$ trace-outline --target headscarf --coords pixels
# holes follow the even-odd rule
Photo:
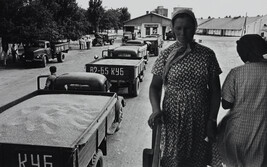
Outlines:
[[[237,44],[237,51],[240,57],[244,63],[248,61],[251,62],[257,62],[265,60],[267,60],[265,57],[266,57],[267,51],[267,44],[266,42],[260,35],[256,34],[248,34],[243,36],[236,42]]]
[[[172,26],[174,26],[174,22],[176,18],[180,15],[186,15],[190,16],[190,19],[191,17],[194,23],[195,29],[196,31],[198,24],[197,25],[197,20],[194,13],[193,14],[192,10],[188,9],[184,8],[186,9],[181,9],[176,11],[173,13],[171,21],[172,21]]]
[[[167,82],[167,77],[169,70],[173,64],[174,64],[182,59],[190,53],[192,49],[190,45],[191,44],[184,45],[177,41],[176,44],[177,45],[172,51],[169,55],[166,62],[163,73],[163,84],[165,85]],[[174,26],[174,20],[180,16],[182,16],[181,17],[185,15],[190,17],[192,20],[194,24],[195,30],[197,29],[197,21],[193,12],[189,9],[180,9],[173,13],[172,18],[172,26]]]

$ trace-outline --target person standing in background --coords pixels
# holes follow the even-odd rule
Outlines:
[[[218,144],[223,162],[228,167],[267,167],[267,45],[263,38],[255,34],[249,34],[241,37],[237,42],[237,51],[240,57],[245,64],[232,69],[227,76],[223,84],[222,91],[222,107],[225,109],[230,109],[227,114],[220,123],[218,129]]]
[[[163,155],[161,159],[161,167],[206,167],[211,164],[212,154],[212,145],[211,141],[214,141],[216,136],[216,128],[217,124],[216,120],[220,104],[220,82],[219,75],[221,71],[215,55],[214,51],[209,48],[194,42],[193,38],[197,27],[197,22],[194,13],[188,9],[177,10],[172,17],[172,25],[176,38],[176,42],[164,50],[163,50],[153,66],[152,71],[153,76],[149,90],[149,96],[152,109],[152,113],[149,118],[148,123],[150,127],[154,126],[156,118],[162,116],[163,120],[163,127],[162,132],[163,138],[162,142],[163,146]],[[162,90],[164,90],[164,96],[162,106],[161,105]],[[209,141],[206,140],[208,136]]]
[[[46,81],[45,89],[49,89],[50,90],[54,89],[54,82],[57,76],[56,77],[56,72],[57,70],[56,66],[52,66],[48,69],[50,70],[50,77],[49,75]]]

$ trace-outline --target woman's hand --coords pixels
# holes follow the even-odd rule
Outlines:
[[[211,142],[215,142],[216,141],[217,127],[217,122],[213,120],[208,120],[207,125],[207,134],[208,138]]]
[[[160,111],[158,112],[153,112],[150,116],[148,120],[148,124],[150,127],[152,129],[155,123],[156,118],[157,119],[161,119],[160,118],[162,114],[162,112]]]

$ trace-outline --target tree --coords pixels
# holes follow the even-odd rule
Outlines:
[[[113,29],[118,30],[119,26],[118,27],[120,12],[119,14],[118,10],[110,9],[106,11],[105,12],[103,16],[100,21],[99,28],[101,31],[106,30],[110,30],[111,28],[115,28]]]
[[[54,21],[52,13],[49,12],[44,6],[39,4],[40,3],[33,3],[35,4],[28,5],[22,8],[21,9],[18,13],[18,15],[13,19],[16,23],[15,32],[18,32],[16,33],[11,33],[16,36],[18,42],[27,43],[33,40],[41,39],[50,40],[55,40],[59,39],[63,37],[59,30],[58,29],[56,22]]]
[[[100,0],[90,0],[89,3],[89,8],[87,10],[87,16],[88,20],[92,25],[94,29],[95,32],[98,32],[100,21],[105,11],[103,7],[102,6],[102,1]]]
[[[124,8],[120,8],[118,9],[120,14],[119,19],[119,28],[122,28],[124,24],[125,21],[130,20],[131,16],[129,12],[128,13],[128,8],[126,7],[122,7]]]
[[[14,18],[17,14],[19,10],[23,7],[26,2],[26,0],[1,0],[0,3],[1,8],[0,13],[0,37],[2,37],[2,43],[3,51],[6,52],[7,52],[8,48],[8,43],[14,43],[16,40],[13,34],[15,30],[15,23],[13,20]]]

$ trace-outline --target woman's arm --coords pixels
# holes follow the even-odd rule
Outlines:
[[[149,97],[152,108],[152,113],[149,118],[148,123],[150,127],[152,127],[154,123],[154,119],[160,115],[161,114],[161,110],[160,103],[161,105],[162,88],[163,82],[162,77],[155,75],[154,74],[150,85],[149,92]]]
[[[212,141],[215,141],[216,139],[217,121],[217,117],[220,105],[221,93],[221,89],[219,76],[217,76],[210,80],[209,84],[210,98],[209,96],[210,104],[210,110],[209,119],[207,123],[207,134],[208,138]]]
[[[209,83],[209,87],[210,95],[209,100],[210,98],[210,112],[209,119],[214,120],[218,119],[217,118],[218,113],[220,105],[221,97],[221,91],[220,80],[219,76],[217,76],[213,78]]]

